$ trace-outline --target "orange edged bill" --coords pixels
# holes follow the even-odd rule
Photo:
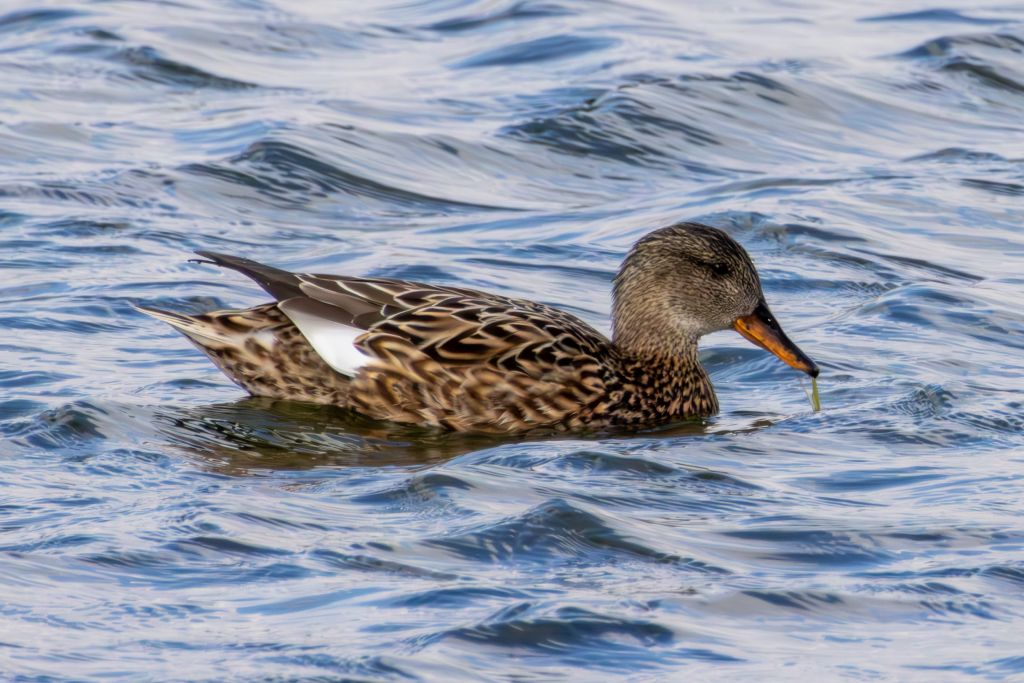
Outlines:
[[[788,338],[768,308],[766,303],[762,300],[751,314],[737,319],[733,325],[734,329],[751,342],[770,352],[790,366],[816,378],[819,374],[819,367]]]

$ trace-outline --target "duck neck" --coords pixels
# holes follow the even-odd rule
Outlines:
[[[632,413],[639,411],[644,419],[660,421],[709,416],[717,412],[718,406],[712,384],[698,357],[698,338],[669,324],[661,324],[658,319],[644,321],[643,326],[628,325],[629,318],[616,318],[613,341],[620,354],[623,378],[627,384],[626,399]]]

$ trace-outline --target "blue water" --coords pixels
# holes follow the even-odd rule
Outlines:
[[[1024,675],[1024,6],[1012,3],[778,1],[404,0],[373,3],[287,0],[4,1],[0,6],[0,676],[3,680],[644,681],[683,680],[999,680]],[[610,280],[629,245],[649,230],[684,218],[721,226],[747,247],[760,269],[770,304],[792,338],[821,365],[822,412],[810,411],[805,378],[734,334],[712,335],[702,349],[723,409],[710,423],[629,437],[504,440],[424,434],[347,419],[331,409],[247,399],[180,335],[133,310],[136,302],[187,311],[258,304],[267,298],[243,277],[185,261],[197,247],[233,253],[294,269],[399,277],[474,287],[554,303],[607,330]]]

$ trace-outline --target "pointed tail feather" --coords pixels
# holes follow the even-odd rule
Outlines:
[[[151,316],[170,325],[201,345],[213,344],[222,344],[231,342],[221,329],[210,321],[208,316],[193,316],[140,305],[135,305],[136,310]]]
[[[252,279],[266,291],[279,300],[302,295],[299,285],[299,281],[294,274],[284,270],[265,265],[249,259],[198,249],[195,253],[207,260],[191,259],[195,262],[207,263],[231,269],[241,273]]]

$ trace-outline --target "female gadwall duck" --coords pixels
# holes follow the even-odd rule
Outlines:
[[[793,367],[816,378],[818,368],[783,332],[767,307],[756,270],[746,251],[723,231],[696,223],[683,223],[651,232],[634,245],[615,279],[612,341],[572,315],[543,304],[468,289],[377,278],[292,273],[241,258],[200,251],[206,262],[236,270],[254,280],[277,301],[244,310],[219,311],[193,316],[147,308],[140,309],[172,325],[203,350],[226,375],[253,395],[338,405],[378,419],[471,432],[514,433],[536,429],[583,430],[613,427],[644,427],[717,413],[718,405],[711,382],[698,357],[698,339],[706,334],[730,327]]]

